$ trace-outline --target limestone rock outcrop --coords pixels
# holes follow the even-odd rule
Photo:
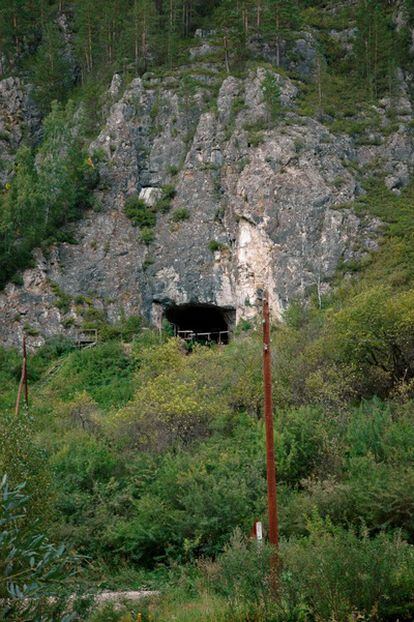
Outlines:
[[[358,167],[383,159],[389,187],[396,190],[405,185],[414,162],[414,148],[410,133],[403,124],[381,144],[362,146],[345,133],[333,134],[320,121],[297,114],[298,84],[258,63],[245,77],[222,76],[216,65],[204,59],[202,51],[192,63],[164,79],[149,73],[125,86],[119,76],[114,77],[108,97],[113,103],[101,132],[89,149],[100,170],[100,185],[95,193],[102,210],[86,214],[84,219],[72,225],[78,244],[61,244],[51,249],[47,258],[36,252],[36,267],[25,271],[23,287],[9,284],[0,296],[0,340],[9,346],[18,343],[24,325],[32,327],[32,345],[39,345],[47,335],[63,332],[71,335],[80,322],[83,300],[114,321],[125,315],[142,314],[157,325],[164,309],[173,304],[212,304],[235,311],[237,321],[257,314],[257,290],[265,285],[269,290],[273,315],[279,318],[290,302],[315,290],[321,295],[328,290],[339,262],[356,260],[374,248],[379,222],[357,216],[349,206],[363,192],[355,172]],[[153,241],[142,241],[139,228],[133,226],[123,211],[127,196],[136,195],[152,207],[161,201],[166,188],[170,188],[170,209],[158,209]],[[272,117],[264,95],[264,84],[270,72],[279,89],[281,110]],[[59,306],[59,292],[64,292],[67,304]],[[307,53],[312,63],[311,41],[306,41]],[[401,114],[411,114],[407,105]]]

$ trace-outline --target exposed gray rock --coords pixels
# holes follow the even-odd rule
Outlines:
[[[162,198],[162,192],[161,188],[153,187],[145,187],[141,189],[139,194],[139,198],[143,200],[147,205],[151,207],[155,206],[157,202]]]
[[[36,267],[25,271],[23,287],[9,284],[0,295],[0,342],[9,345],[19,344],[23,330],[29,330],[29,345],[36,348],[46,337],[61,332],[73,336],[86,311],[93,307],[113,321],[132,314],[141,314],[158,326],[165,308],[173,304],[206,303],[234,309],[237,320],[256,316],[257,290],[265,285],[269,290],[273,315],[278,318],[293,299],[306,296],[312,288],[320,295],[328,290],[339,261],[357,260],[375,248],[379,222],[358,217],[348,206],[363,192],[359,170],[383,174],[386,186],[397,194],[407,185],[414,168],[414,139],[411,126],[413,113],[408,76],[398,71],[398,91],[393,98],[384,98],[370,112],[378,123],[356,140],[345,134],[335,135],[315,119],[301,117],[295,112],[298,84],[273,71],[280,94],[281,114],[273,119],[262,90],[270,68],[258,66],[244,78],[231,76],[224,78],[208,56],[223,50],[200,35],[201,44],[191,52],[192,62],[164,79],[149,73],[132,81],[126,88],[120,76],[115,75],[108,91],[105,126],[89,148],[92,159],[99,150],[100,185],[96,192],[96,202],[103,207],[72,226],[78,244],[61,244],[51,249],[47,257],[35,252]],[[0,81],[0,156],[9,169],[25,131],[36,137],[40,120],[30,100],[30,92],[18,79]],[[158,213],[153,244],[142,243],[139,229],[134,227],[123,212],[126,198],[135,193],[151,208],[158,203],[167,184],[176,187],[169,212]],[[315,76],[316,48],[311,34],[304,33],[294,41],[280,43],[280,65],[309,81]],[[251,41],[251,51],[275,65],[276,42]],[[331,33],[349,52],[354,32]],[[186,218],[174,218],[177,208]],[[68,297],[62,306],[61,291]]]
[[[329,33],[332,38],[339,44],[346,55],[350,55],[353,51],[353,45],[358,31],[356,27],[351,27],[353,28],[349,28],[337,31],[338,30],[331,30]]]
[[[191,60],[201,59],[204,57],[219,53],[221,52],[221,48],[219,46],[212,44],[210,41],[206,40],[199,46],[196,46],[190,49],[189,53]]]
[[[317,54],[316,53],[316,43],[313,35],[309,32],[301,32],[295,37],[288,40],[282,38],[270,40],[266,40],[258,36],[252,37],[249,43],[249,47],[252,53],[258,58],[263,59],[290,72],[294,72],[299,78],[305,81],[311,81],[315,75]]]
[[[349,209],[336,208],[353,200],[361,191],[357,179],[345,163],[363,157],[349,137],[334,137],[321,123],[295,115],[294,108],[297,86],[276,73],[284,112],[279,120],[272,121],[263,96],[263,81],[268,70],[259,67],[243,79],[230,76],[223,81],[213,107],[210,85],[202,85],[189,93],[173,80],[158,81],[154,86],[140,79],[133,80],[118,101],[112,106],[104,128],[90,148],[91,155],[98,149],[106,155],[100,167],[101,185],[96,194],[103,211],[90,213],[73,227],[79,244],[62,244],[52,249],[48,258],[36,254],[36,268],[25,271],[23,288],[10,284],[0,296],[0,310],[4,319],[0,329],[1,342],[11,345],[18,343],[25,324],[40,333],[31,337],[33,346],[42,342],[43,336],[64,332],[72,335],[88,304],[104,312],[112,322],[124,315],[141,314],[158,324],[165,306],[183,303],[207,303],[235,309],[237,321],[256,315],[256,290],[265,284],[269,288],[273,315],[278,317],[293,298],[304,296],[311,287],[325,292],[339,260],[358,259],[362,248],[372,249],[377,223],[363,221]],[[136,192],[151,206],[165,184],[174,184],[176,192],[169,213],[158,213],[154,242],[147,247],[122,211],[127,196]],[[406,159],[411,149],[403,135],[386,143],[394,162]],[[72,298],[66,309],[57,309],[59,288]],[[172,217],[177,208],[184,209],[190,218],[177,222]]]
[[[40,115],[30,96],[31,87],[23,83],[19,78],[14,77],[10,77],[0,81],[0,187],[3,187],[10,180],[12,172],[16,151],[22,143],[24,137],[35,140],[40,128]]]
[[[401,123],[398,130],[386,138],[381,144],[365,145],[357,147],[356,153],[358,162],[363,166],[371,166],[375,165],[377,171],[384,173],[386,186],[390,189],[395,190],[399,190],[407,185],[414,167],[414,138],[411,133],[410,128]]]
[[[111,98],[112,99],[120,98],[119,97],[121,93],[121,89],[123,82],[121,76],[118,74],[114,74],[111,83],[109,90],[109,94]]]
[[[195,30],[194,36],[197,38],[204,39],[209,38],[215,35],[217,31],[213,30],[207,30],[199,28]]]

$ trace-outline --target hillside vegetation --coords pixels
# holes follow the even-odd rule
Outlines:
[[[31,397],[30,418],[22,413],[18,427],[12,411],[19,373],[18,354],[3,351],[1,366],[2,386],[6,388],[2,402],[1,463],[11,482],[25,482],[29,497],[25,525],[36,517],[53,542],[67,541],[84,558],[81,578],[84,585],[117,588],[149,587],[167,589],[167,597],[136,608],[147,620],[260,620],[349,620],[364,616],[369,620],[411,620],[413,613],[414,470],[413,465],[413,294],[409,275],[397,288],[393,282],[394,244],[410,247],[410,227],[389,229],[381,248],[357,281],[340,285],[337,295],[318,304],[292,306],[283,323],[272,331],[277,460],[282,547],[281,601],[275,604],[270,596],[267,578],[268,549],[259,550],[245,539],[256,517],[266,520],[266,500],[260,330],[247,327],[225,348],[196,347],[190,356],[178,340],[143,329],[128,343],[115,337],[90,350],[76,351],[70,343],[56,340],[29,359]],[[107,609],[93,615],[92,620],[119,619]],[[405,215],[403,197],[393,198],[395,212]],[[410,263],[401,261],[400,268],[409,274]]]
[[[293,301],[281,322],[272,327],[275,434],[281,538],[279,595],[275,600],[269,580],[270,549],[250,541],[248,535],[256,518],[266,522],[266,481],[261,362],[261,322],[242,322],[229,346],[194,347],[191,352],[166,329],[159,335],[137,317],[109,326],[101,316],[89,318],[100,330],[101,340],[96,347],[78,351],[68,339],[54,338],[29,357],[29,412],[13,413],[20,373],[20,354],[0,348],[0,473],[8,474],[1,486],[0,599],[15,598],[0,613],[2,620],[122,621],[183,622],[407,622],[414,618],[414,195],[411,183],[398,194],[386,189],[381,174],[361,170],[362,192],[353,209],[383,221],[377,248],[357,262],[340,266],[329,294],[312,291],[306,301]],[[332,11],[329,3],[262,0],[233,2],[104,1],[96,12],[96,2],[5,2],[0,8],[0,36],[6,71],[30,77],[44,115],[42,141],[20,149],[11,181],[0,198],[0,256],[3,284],[29,263],[32,248],[66,238],[65,225],[93,206],[94,170],[88,163],[85,147],[97,128],[89,109],[114,71],[133,75],[151,70],[168,71],[186,60],[195,27],[216,28],[223,72],[244,72],[249,59],[248,37],[289,37],[300,28],[313,28],[321,54],[320,73],[301,89],[301,113],[318,116],[334,131],[359,135],[376,124],[370,104],[394,92],[395,67],[410,67],[409,32],[413,10],[410,2],[400,4],[406,15],[405,26],[397,32],[393,20],[395,6],[367,0]],[[137,605],[93,607],[88,594],[100,589],[138,589],[148,587],[162,593]],[[328,32],[351,25],[359,28],[353,56],[343,61]],[[54,16],[65,11],[73,24],[71,54],[67,55],[62,30],[55,26]],[[67,611],[67,596],[75,591],[82,598],[73,604],[78,616]],[[80,103],[83,116],[76,132],[70,124]],[[39,598],[28,604],[25,595]],[[53,603],[44,597],[58,594]]]

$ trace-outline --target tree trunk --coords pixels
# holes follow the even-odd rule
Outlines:
[[[14,38],[16,50],[16,54],[18,55],[20,51],[20,41],[19,37],[17,33],[17,24],[18,26],[17,19],[17,15],[15,14],[13,14],[12,19],[13,26],[15,33]]]
[[[226,72],[230,75],[229,53],[228,48],[228,40],[227,35],[224,35],[223,40],[224,47],[225,61]]]
[[[90,22],[89,21],[88,28],[88,56],[89,72],[91,72],[93,68],[92,53],[92,30]]]
[[[280,20],[279,13],[277,10],[276,15],[276,64],[278,68],[280,65],[280,35],[279,31],[280,25]]]
[[[317,54],[317,61],[316,65],[317,75],[318,97],[318,103],[319,113],[323,112],[322,111],[322,72],[321,59],[320,54]]]
[[[256,5],[256,27],[259,29],[261,25],[261,15],[262,11],[261,0],[257,0]]]

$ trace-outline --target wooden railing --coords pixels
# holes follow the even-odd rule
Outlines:
[[[219,331],[201,332],[190,330],[175,330],[175,335],[186,341],[192,341],[215,342],[219,344],[228,342],[229,336],[230,331]]]
[[[83,348],[92,347],[96,345],[98,340],[98,329],[81,329],[77,331],[76,338],[76,346],[79,348]]]

